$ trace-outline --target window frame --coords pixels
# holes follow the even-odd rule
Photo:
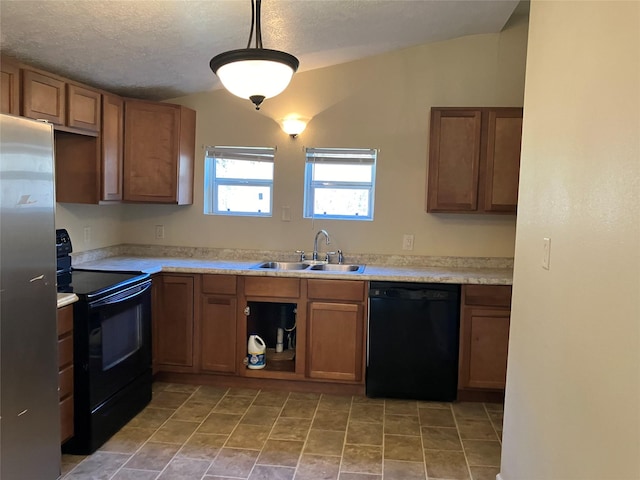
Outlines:
[[[205,149],[204,166],[204,191],[203,214],[208,215],[236,216],[241,217],[273,217],[273,205],[276,147],[270,147],[212,146]],[[218,210],[219,186],[245,186],[268,187],[270,195],[268,212]],[[270,180],[255,178],[216,178],[216,162],[221,159],[242,161],[265,162],[272,164],[272,174]]]
[[[305,169],[303,211],[303,218],[318,219],[368,221],[374,221],[374,213],[376,173],[378,149],[349,148],[305,148]],[[316,214],[314,210],[315,193],[318,188],[345,189],[352,189],[368,191],[368,215],[356,215]],[[371,182],[313,180],[313,174],[314,166],[321,163],[347,166],[358,165],[371,165]]]

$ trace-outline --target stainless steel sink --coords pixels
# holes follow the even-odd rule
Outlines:
[[[364,271],[365,265],[334,264],[318,264],[310,267],[310,270],[317,271],[337,272],[354,273],[361,273]]]
[[[252,268],[258,269],[281,270],[302,270],[306,269],[310,266],[302,262],[263,262]]]

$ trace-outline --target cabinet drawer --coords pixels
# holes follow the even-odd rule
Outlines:
[[[227,294],[232,295],[236,294],[236,275],[202,275],[202,293]]]
[[[507,285],[462,285],[463,305],[476,305],[483,306],[504,307],[509,308],[511,303],[511,286]]]
[[[246,277],[244,290],[246,296],[282,297],[283,298],[298,298],[300,295],[300,280],[292,278],[277,278],[255,277]]]
[[[73,365],[69,365],[69,366],[59,371],[59,398],[62,399],[72,394],[73,394],[73,377],[74,369]]]
[[[74,407],[73,396],[71,396],[60,402],[59,407],[60,409],[61,443],[63,443],[74,435]]]
[[[63,338],[58,341],[58,366],[63,367],[73,363],[73,338],[70,334],[69,336]]]
[[[59,337],[68,333],[72,331],[73,327],[73,305],[68,305],[57,310],[57,334]]]
[[[308,298],[313,299],[340,300],[347,300],[360,302],[364,301],[365,295],[365,281],[336,280],[308,279]]]

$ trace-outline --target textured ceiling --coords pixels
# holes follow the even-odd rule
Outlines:
[[[220,83],[207,65],[212,57],[224,51],[247,47],[251,15],[251,0],[0,0],[0,46],[2,51],[37,67],[123,95],[160,100],[217,88]],[[501,30],[518,4],[518,0],[264,0],[262,7],[263,47],[286,51],[298,57],[301,71],[319,68],[411,46],[473,34],[497,32]]]

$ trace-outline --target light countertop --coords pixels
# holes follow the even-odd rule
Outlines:
[[[57,296],[57,308],[61,308],[67,305],[69,305],[79,300],[76,294],[72,293],[58,293]]]
[[[293,270],[281,271],[252,269],[261,261],[216,260],[193,258],[169,257],[115,256],[74,265],[75,268],[114,271],[141,271],[152,274],[161,272],[174,273],[209,274],[230,274],[237,275],[316,278],[356,280],[469,284],[512,285],[513,270],[509,268],[426,266],[410,266],[366,265],[363,273],[328,272],[305,270]]]

